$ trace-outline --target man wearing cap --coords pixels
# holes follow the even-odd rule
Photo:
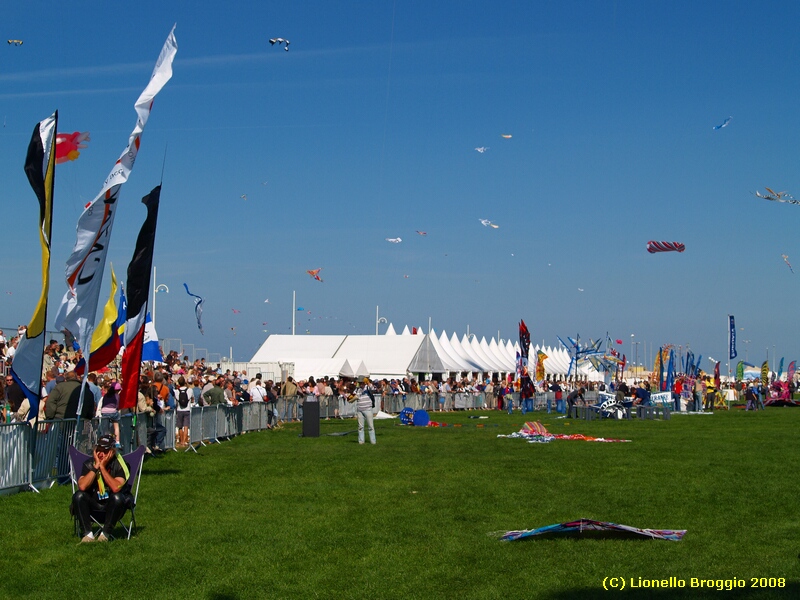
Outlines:
[[[77,515],[84,535],[81,542],[108,541],[114,527],[125,512],[130,487],[127,482],[131,471],[121,455],[117,454],[115,447],[116,441],[113,435],[104,435],[98,439],[91,458],[85,461],[77,485],[78,489],[73,495],[71,509],[72,514]],[[92,511],[104,511],[105,519],[101,533],[95,538],[91,527],[92,521],[90,516]]]

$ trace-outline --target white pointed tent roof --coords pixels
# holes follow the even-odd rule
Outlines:
[[[435,336],[431,336],[425,335],[423,340],[407,370],[413,373],[443,373],[452,369],[445,368],[444,363],[439,350],[435,345]]]
[[[476,371],[481,372],[484,370],[482,365],[477,361],[471,358],[459,341],[455,333],[455,331],[451,336],[449,343],[452,348],[464,362],[470,366],[469,371]]]
[[[438,339],[439,344],[448,357],[454,361],[459,367],[456,371],[473,371],[473,366],[468,361],[464,360],[456,350],[452,346],[448,339],[445,331],[444,330]]]
[[[484,348],[486,345],[485,336],[479,343],[476,336],[472,338],[470,343],[474,354],[479,357],[482,363],[492,366],[491,371],[499,372],[507,370],[493,357],[486,351],[488,347]]]
[[[409,329],[407,325],[405,325],[401,335],[411,335],[411,331]]]
[[[467,370],[468,366],[460,362],[457,358],[450,355],[442,346],[433,329],[432,329],[429,335],[431,343],[436,350],[446,372],[459,372]]]
[[[344,363],[340,369],[338,376],[343,377],[354,378],[356,375],[356,373],[349,361],[349,360],[345,359]]]
[[[250,361],[254,363],[294,363],[294,378],[301,380],[313,376],[369,376],[375,378],[399,378],[411,373],[465,373],[514,372],[514,361],[502,357],[509,353],[493,341],[489,344],[475,340],[459,340],[454,333],[449,340],[445,331],[438,338],[432,329],[426,336],[419,328],[416,335],[409,333],[397,336],[391,323],[385,335],[300,335],[296,336],[276,334],[270,335]]]
[[[356,378],[368,377],[370,376],[370,372],[363,361],[361,361],[358,367],[355,372]]]
[[[390,336],[397,335],[392,323],[389,323],[389,324],[386,331],[384,335]]]

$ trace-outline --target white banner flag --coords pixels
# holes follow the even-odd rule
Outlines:
[[[65,273],[68,289],[63,299],[56,318],[56,329],[68,328],[84,349],[89,348],[100,293],[105,262],[116,210],[116,205],[121,185],[126,182],[135,162],[140,144],[140,138],[149,117],[153,101],[156,96],[172,76],[172,63],[178,49],[173,27],[158,58],[149,83],[135,103],[137,121],[125,150],[117,161],[96,198],[87,204],[78,222],[76,243],[68,260]]]

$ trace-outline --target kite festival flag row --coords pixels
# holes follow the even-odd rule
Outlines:
[[[105,263],[121,185],[127,181],[136,159],[140,144],[141,135],[148,120],[155,97],[172,76],[172,63],[178,49],[173,27],[161,51],[148,84],[135,103],[137,120],[126,148],[113,167],[96,198],[87,204],[78,222],[76,243],[68,260],[65,273],[68,289],[62,301],[56,320],[57,329],[67,329],[75,335],[82,348],[89,349]]]
[[[45,330],[49,284],[51,234],[55,165],[55,138],[57,127],[58,111],[35,126],[28,149],[25,164],[25,170],[32,188],[39,202],[39,233],[42,252],[42,288],[40,298],[25,334],[20,339],[11,370],[11,375],[22,389],[30,403],[29,419],[37,417],[41,390],[41,378],[45,339]]]
[[[123,354],[121,368],[123,387],[118,408],[134,408],[137,404],[139,375],[145,337],[145,329],[150,282],[161,187],[160,184],[141,200],[147,208],[147,216],[138,235],[133,257],[128,267],[127,276],[128,304],[127,309],[128,317],[125,329],[125,349]]]

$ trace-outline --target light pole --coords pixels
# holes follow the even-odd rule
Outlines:
[[[637,365],[639,361],[638,360],[638,348],[641,343],[642,342],[636,341],[632,343],[635,347],[635,360],[634,364]]]
[[[156,276],[156,268],[157,267],[153,266],[153,279],[154,287],[153,291],[152,314],[152,318],[153,328],[156,328],[156,294],[162,292],[169,293],[168,285],[162,284],[158,284]]]
[[[631,359],[633,359],[634,355],[634,340],[635,334],[632,333],[630,337],[631,337]],[[635,367],[635,361],[633,364],[634,364]]]
[[[385,324],[389,321],[384,317],[380,317],[379,314],[379,306],[376,306],[376,323],[375,336],[379,335],[379,324],[383,323],[384,324]]]

